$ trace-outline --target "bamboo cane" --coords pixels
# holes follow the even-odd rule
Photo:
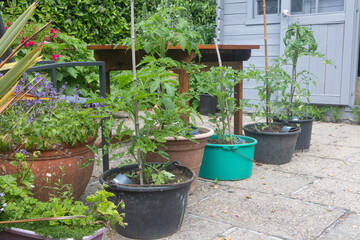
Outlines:
[[[268,60],[267,43],[267,31],[266,14],[266,0],[263,0],[263,7],[264,25],[264,38],[265,56],[265,77],[267,77],[268,69]],[[265,101],[266,113],[270,113],[269,112],[270,110],[268,104],[269,106],[269,87],[267,82],[266,85],[266,99]],[[266,123],[268,126],[270,122],[269,119],[268,114],[266,116]]]
[[[131,0],[131,30],[132,50],[132,58],[133,78],[133,83],[136,88],[137,84],[136,65],[136,59],[135,50],[136,46],[135,45],[135,40],[134,19],[134,0]],[[143,176],[143,155],[139,149],[137,151],[138,164],[140,175],[140,185],[144,185]],[[140,129],[139,125],[138,106],[138,101],[135,101],[134,104],[135,130],[136,136],[139,137],[140,133],[139,134]]]

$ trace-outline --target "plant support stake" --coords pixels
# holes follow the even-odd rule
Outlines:
[[[137,86],[136,65],[135,48],[136,48],[135,44],[135,40],[134,19],[134,0],[131,0],[131,30],[132,50],[132,58],[133,78],[133,82],[134,86]],[[142,154],[140,149],[138,149],[137,152],[138,164],[140,176],[140,185],[144,185],[143,176],[143,154]],[[138,138],[140,134],[139,131],[139,127],[138,106],[138,101],[135,100],[134,104],[135,106],[134,105],[135,129],[136,135]]]
[[[264,25],[264,38],[265,56],[265,77],[267,77],[268,67],[268,60],[267,43],[267,31],[266,14],[266,2],[267,1],[263,0],[263,7]],[[267,82],[266,89],[266,100],[265,105],[266,111],[268,114],[270,110],[268,105],[270,100],[269,97],[269,89],[268,84]],[[266,122],[267,126],[270,122],[269,117],[267,114],[266,118]]]

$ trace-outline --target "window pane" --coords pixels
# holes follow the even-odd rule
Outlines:
[[[330,12],[335,12],[344,11],[344,0],[317,0],[319,1],[318,6],[318,11],[319,13]]]
[[[280,0],[266,0],[266,14],[278,14],[278,8],[280,4]],[[263,15],[263,1],[261,0],[257,0],[257,15]]]
[[[303,0],[292,0],[291,3],[291,12],[292,14],[297,13],[301,13],[303,10]]]
[[[294,14],[305,14],[318,13],[335,12],[344,11],[344,0],[292,0],[291,3],[291,13]]]

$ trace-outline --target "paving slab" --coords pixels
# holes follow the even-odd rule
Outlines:
[[[315,156],[323,158],[335,159],[340,160],[346,160],[350,158],[359,154],[360,154],[360,149],[355,147],[351,147],[333,146],[324,146],[323,144],[313,143],[312,143],[309,151],[307,152],[303,152],[302,155],[307,156]]]
[[[265,235],[276,236],[280,238],[299,239],[312,239],[322,232],[322,230],[328,226],[343,214],[343,211],[315,204],[307,203],[284,197],[280,197],[244,190],[234,189],[227,191],[188,207],[188,212],[191,214],[233,225],[240,228],[258,232]]]
[[[275,171],[279,171],[287,173],[298,174],[302,174],[319,178],[325,178],[346,179],[347,181],[360,182],[360,161],[340,160],[327,159],[318,157],[308,156],[301,155],[293,158],[291,162],[287,164],[277,166]]]
[[[341,221],[338,222],[333,229],[332,229],[326,234],[320,238],[318,239],[323,240],[336,240],[334,239],[359,240],[360,238],[360,215],[356,214],[350,214],[350,215]]]
[[[284,238],[281,238],[273,236],[268,236],[261,233],[256,232],[238,228],[233,228],[226,232],[225,232],[223,236],[224,237],[223,239],[219,238],[215,240],[222,240],[227,238],[233,240],[281,240]]]
[[[214,185],[212,181],[207,181],[200,178],[197,182],[196,185],[195,190],[193,194],[189,195],[188,201],[188,205],[191,205],[196,203],[197,202],[210,197],[219,193],[223,191],[229,190],[229,186],[219,185],[220,184]]]
[[[219,184],[228,186],[231,188],[245,189],[253,191],[261,192],[265,193],[285,195],[289,196],[294,192],[313,182],[317,178],[310,176],[302,176],[297,174],[272,171],[278,166],[270,166],[274,168],[269,170],[269,165],[256,166],[256,164],[253,168],[253,173],[251,177],[247,179],[238,181],[219,181]],[[281,182],[283,184],[278,184]]]
[[[345,209],[356,212],[360,212],[360,185],[357,183],[344,180],[336,179],[325,178],[314,181],[314,183],[292,195],[292,197],[306,201],[321,204],[327,205],[338,208]]]
[[[189,240],[214,239],[220,235],[227,230],[231,228],[231,224],[224,223],[215,221],[210,219],[199,218],[199,217],[186,214],[184,218],[183,224],[180,230],[176,233],[172,235],[167,237],[161,238],[161,240],[178,240],[180,239]],[[114,238],[117,240],[128,240],[129,238],[122,236],[116,232]],[[107,235],[102,240],[108,240],[110,239]]]

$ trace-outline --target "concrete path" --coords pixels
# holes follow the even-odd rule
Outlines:
[[[240,181],[219,181],[215,187],[211,180],[199,179],[194,195],[189,196],[188,206],[181,230],[173,235],[162,239],[181,240],[281,240],[285,239],[348,240],[360,240],[360,125],[356,125],[314,122],[313,129],[312,142],[309,152],[296,153],[290,163],[283,165],[254,165],[252,176],[248,179]],[[97,178],[100,172],[99,168],[94,175],[86,193],[90,193],[99,186]],[[115,239],[121,240],[128,239],[117,234]],[[250,119],[246,116],[245,123],[250,123]]]

